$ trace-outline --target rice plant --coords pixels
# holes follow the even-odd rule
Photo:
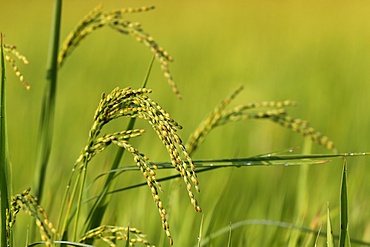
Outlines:
[[[40,117],[37,163],[33,187],[16,194],[12,192],[13,182],[9,157],[6,110],[6,62],[9,64],[17,78],[29,90],[30,85],[18,68],[16,59],[28,65],[26,57],[20,54],[15,46],[5,44],[0,33],[1,44],[0,153],[1,246],[16,246],[15,239],[25,237],[28,246],[44,245],[49,246],[160,246],[149,239],[154,233],[144,233],[140,230],[141,226],[125,226],[106,224],[102,222],[112,195],[118,197],[120,192],[146,186],[152,198],[154,206],[158,212],[157,220],[162,224],[162,235],[166,236],[170,245],[176,244],[176,238],[172,235],[171,215],[163,198],[164,191],[161,182],[181,178],[186,193],[195,214],[203,211],[198,199],[203,197],[200,193],[200,183],[199,174],[212,172],[222,168],[236,168],[286,166],[295,165],[302,166],[316,164],[325,164],[335,158],[344,158],[340,192],[340,234],[334,234],[328,207],[326,216],[327,232],[317,229],[317,225],[308,228],[304,226],[281,221],[258,219],[241,220],[229,224],[216,231],[212,231],[212,226],[217,219],[216,211],[226,193],[227,187],[219,187],[219,197],[211,214],[213,218],[205,223],[203,214],[196,246],[209,246],[216,237],[226,236],[225,246],[235,246],[236,231],[240,228],[255,225],[293,229],[316,236],[316,239],[308,238],[300,242],[299,236],[286,240],[285,244],[297,245],[303,242],[306,246],[313,242],[316,247],[319,238],[326,237],[327,246],[335,246],[335,240],[339,241],[339,246],[350,246],[350,244],[370,244],[355,238],[349,238],[349,219],[347,183],[347,158],[366,155],[370,153],[338,153],[334,143],[330,138],[311,126],[307,121],[292,116],[288,112],[288,108],[296,106],[296,102],[290,100],[247,103],[229,109],[230,103],[242,92],[243,86],[238,88],[223,100],[203,119],[185,144],[179,133],[183,127],[155,100],[149,96],[152,92],[147,85],[153,61],[152,61],[142,86],[136,89],[129,85],[124,88],[114,88],[111,92],[102,94],[96,108],[86,142],[76,160],[70,167],[70,172],[63,195],[54,195],[62,198],[59,212],[47,212],[41,204],[46,200],[52,200],[43,192],[48,164],[54,132],[55,103],[58,74],[75,49],[83,43],[88,36],[100,29],[107,27],[121,34],[132,37],[145,46],[159,63],[164,77],[174,93],[181,99],[179,91],[169,70],[169,63],[174,60],[169,54],[152,36],[145,32],[140,23],[128,20],[126,16],[153,10],[155,6],[148,6],[105,11],[100,4],[83,17],[59,48],[62,0],[56,0],[53,16],[46,82]],[[192,155],[216,127],[223,127],[234,121],[268,120],[299,134],[331,151],[329,154],[294,154],[294,148],[239,158],[202,159],[194,160]],[[149,130],[155,133],[157,140],[151,140],[152,145],[161,145],[167,152],[168,161],[158,162],[153,160],[135,145]],[[118,150],[110,169],[101,174],[94,180],[89,179],[90,171],[96,169],[97,164],[90,162],[99,154],[112,146],[117,146]],[[33,219],[35,233],[31,230],[31,244],[25,233],[17,233],[14,229],[21,211]],[[144,179],[129,187],[116,188],[112,180],[118,176],[124,180],[128,175],[127,171],[139,172]],[[106,178],[99,195],[93,198],[88,198],[89,184],[102,177]],[[108,125],[115,120],[128,118],[127,127],[115,132],[106,131]],[[158,177],[158,170],[172,169],[176,174]],[[131,162],[120,167],[120,162],[124,154],[131,156]],[[135,127],[137,121],[144,121],[151,127],[147,129]],[[51,222],[49,214],[57,215],[57,222]],[[307,171],[302,171],[303,177],[307,175]],[[303,194],[306,188],[299,188]],[[86,202],[92,201],[92,205]]]

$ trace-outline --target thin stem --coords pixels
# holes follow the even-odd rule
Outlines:
[[[87,168],[87,164],[86,162],[83,166],[81,171],[79,172],[82,173],[80,187],[76,209],[76,214],[74,228],[73,232],[73,236],[72,241],[76,241],[77,236],[78,224],[80,213],[82,201],[82,199],[84,188],[86,178]]]
[[[81,173],[82,172],[78,173],[73,189],[71,194],[71,198],[68,200],[68,204],[64,220],[61,230],[60,234],[64,235],[67,227],[70,216],[72,201],[73,203],[77,190],[80,179]]]
[[[57,61],[59,46],[60,29],[61,23],[62,0],[54,0],[54,6],[51,35],[48,56],[46,76],[46,82],[42,105],[39,134],[37,144],[38,149],[37,152],[37,157],[36,168],[34,176],[34,194],[41,201],[45,178],[46,171],[51,149],[53,132],[54,118],[55,104],[57,83],[58,65]]]
[[[0,112],[0,212],[1,225],[0,242],[0,246],[7,246],[7,238],[6,215],[6,211],[9,210],[10,201],[10,197],[12,193],[11,169],[8,157],[7,128],[6,124],[5,89],[5,83],[6,79],[5,72],[5,62],[4,47],[3,36],[1,32],[0,34],[1,58],[1,73]],[[9,242],[12,244],[12,234],[8,233],[10,238]]]

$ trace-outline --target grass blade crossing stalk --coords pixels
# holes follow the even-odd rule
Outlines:
[[[208,172],[221,168],[241,167],[272,166],[289,166],[321,164],[329,161],[328,158],[338,158],[350,155],[354,157],[370,155],[370,153],[365,152],[363,153],[346,153],[330,154],[286,155],[276,155],[272,153],[267,155],[261,155],[245,158],[218,159],[200,160],[194,160],[194,166],[198,169],[197,173]],[[95,180],[95,181],[102,176],[119,173],[139,170],[138,166],[127,166],[111,170],[104,174],[99,175]],[[147,182],[132,185],[127,187],[116,189],[105,193],[107,195],[132,189],[147,185]],[[170,162],[156,162],[155,165],[160,169],[171,169],[173,168]],[[177,174],[164,177],[157,180],[160,182],[170,180],[181,176]],[[96,200],[96,197],[87,200]]]
[[[346,157],[344,157],[343,168],[341,185],[340,204],[340,230],[341,228],[340,233],[339,246],[342,247],[346,246],[346,242],[349,243],[348,222],[348,208],[347,187],[347,162]]]
[[[54,120],[54,116],[57,82],[58,64],[57,62],[59,46],[59,38],[60,34],[61,18],[62,0],[54,0],[54,11],[52,23],[52,28],[48,56],[47,66],[46,83],[44,91],[41,116],[39,133],[37,145],[38,148],[37,153],[37,160],[34,181],[34,195],[41,200],[45,177],[48,160],[50,155],[52,140]]]
[[[107,192],[113,187],[114,183],[112,182],[116,174],[112,173],[108,175],[103,188],[89,213],[89,215],[86,221],[85,232],[86,232],[94,228],[99,226],[106,210],[108,203],[110,199],[110,196],[107,196]],[[111,167],[111,171],[117,169],[122,158],[125,150],[124,148],[118,148],[115,158]],[[154,55],[151,61],[145,78],[142,87],[145,88],[148,80],[153,63],[155,59]],[[127,130],[132,130],[135,124],[136,118],[131,118],[126,129]]]
[[[5,61],[3,36],[0,32],[1,52],[1,72],[0,111],[0,197],[0,209],[1,225],[0,246],[7,246],[7,241],[6,212],[9,208],[12,184],[11,177],[11,169],[9,159],[7,136],[6,116],[5,97]],[[8,235],[11,239],[11,235],[9,232]]]

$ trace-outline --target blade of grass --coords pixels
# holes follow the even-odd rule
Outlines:
[[[204,218],[204,214],[202,214],[201,222],[199,231],[198,242],[198,247],[202,246],[201,245],[202,237],[203,228]]]
[[[57,61],[58,55],[61,20],[62,0],[54,0],[54,7],[50,42],[49,46],[47,66],[46,77],[46,83],[44,91],[38,139],[37,142],[37,156],[36,167],[34,177],[34,184],[33,188],[35,196],[41,201],[45,178],[46,170],[51,150],[53,130],[56,95],[57,81],[58,65]]]
[[[315,241],[314,243],[314,247],[318,247],[317,246],[320,235],[321,229],[321,225],[318,231],[318,235],[317,233]],[[306,246],[310,246],[308,244],[308,241]]]
[[[77,234],[79,221],[81,206],[82,202],[82,198],[84,190],[85,180],[86,180],[87,166],[88,165],[84,166],[80,174],[81,174],[80,179],[80,187],[77,201],[76,212],[75,222],[73,230],[73,236],[72,240],[75,241],[77,240]],[[76,184],[78,184],[77,182]]]
[[[129,247],[130,245],[130,233],[129,228],[128,226],[127,237],[125,247]]]
[[[330,212],[329,208],[329,204],[328,202],[327,209],[327,236],[326,234],[327,240],[327,247],[334,247],[334,241],[332,228],[331,223]]]
[[[229,231],[228,242],[228,243],[227,247],[231,247],[232,246],[231,242],[232,236],[232,225],[230,221]]]
[[[103,188],[88,215],[86,222],[84,231],[86,232],[100,225],[101,222],[104,215],[109,202],[110,198],[107,193],[114,185],[113,180],[114,182],[114,173],[110,174],[109,173]],[[117,169],[124,154],[125,150],[124,148],[118,148],[116,155],[111,167],[111,171]],[[151,61],[143,83],[142,87],[145,87],[148,81],[152,66],[155,59],[155,54]],[[126,129],[126,130],[130,130],[134,129],[135,121],[136,123],[136,118],[131,118]],[[88,244],[92,242],[92,240],[88,240]]]
[[[54,244],[61,244],[67,246],[85,247],[94,247],[94,246],[86,244],[74,242],[68,241],[53,241]],[[45,242],[37,242],[27,245],[29,247],[40,245],[45,245]]]
[[[337,154],[320,154],[298,155],[283,155],[277,156],[273,155],[269,156],[264,155],[262,156],[256,156],[245,158],[218,159],[200,160],[194,160],[194,166],[198,169],[197,173],[208,172],[215,169],[231,167],[265,166],[269,166],[273,165],[278,166],[304,165],[311,164],[321,164],[329,161],[327,160],[321,160],[327,158],[337,158],[347,156],[347,153],[341,153]],[[113,177],[115,176],[111,174],[140,170],[137,166],[127,166],[108,171],[107,173],[99,175],[100,176],[109,174]],[[147,185],[147,183],[139,183],[134,185],[106,192],[107,195],[128,190]],[[170,162],[156,162],[155,165],[160,169],[172,169],[173,167]],[[159,182],[170,180],[180,177],[180,175],[170,175],[156,180]],[[350,157],[369,155],[369,153],[350,153]],[[87,200],[89,201],[98,198],[94,197]]]
[[[12,233],[7,233],[6,220],[6,213],[9,208],[10,202],[10,198],[12,194],[12,185],[11,168],[9,160],[9,155],[7,135],[6,109],[5,90],[6,87],[5,82],[6,81],[5,68],[4,42],[2,33],[0,33],[1,57],[1,69],[0,102],[0,202],[1,229],[0,242],[0,246],[7,246],[7,234],[10,238],[9,242],[12,243]]]
[[[346,246],[346,241],[350,242],[349,241],[349,239],[345,239],[349,237],[348,226],[348,208],[347,187],[347,162],[346,157],[344,157],[343,168],[341,185],[340,202],[340,213],[341,211],[340,218],[340,233],[339,246],[342,247]]]

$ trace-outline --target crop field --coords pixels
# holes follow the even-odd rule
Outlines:
[[[329,208],[335,246],[370,246],[370,160],[369,153],[370,99],[370,3],[362,1],[219,1],[109,1],[63,1],[61,16],[60,47],[82,18],[102,2],[102,12],[131,7],[156,6],[123,13],[123,25],[141,25],[141,29],[118,31],[107,26],[90,30],[65,58],[58,70],[54,110],[49,113],[54,121],[49,134],[50,155],[47,159],[44,184],[39,201],[56,230],[68,232],[68,241],[86,243],[78,246],[110,246],[102,239],[91,242],[82,240],[96,201],[108,181],[111,185],[109,191],[120,190],[105,197],[108,206],[101,213],[100,226],[117,226],[141,229],[149,243],[158,246],[188,246],[327,246],[327,213]],[[5,44],[16,45],[16,50],[28,58],[28,66],[15,58],[17,66],[31,90],[24,87],[7,62],[6,67],[6,119],[12,182],[8,184],[17,195],[29,187],[34,194],[42,143],[41,114],[45,113],[42,106],[48,88],[47,71],[54,1],[10,1],[0,0],[0,28]],[[100,136],[113,133],[104,143],[112,144],[92,159],[86,154],[99,139],[90,145],[95,113],[100,101],[116,88],[132,87],[134,103],[143,100],[139,108],[129,108],[134,118],[116,118],[96,133]],[[169,127],[178,128],[171,120],[158,134],[153,129],[156,125],[134,114],[146,102],[139,91],[148,75],[145,88],[153,90],[147,94],[156,104],[152,105],[154,115],[163,109],[181,126],[174,138],[178,151],[163,144],[157,135],[173,135]],[[20,211],[16,219],[13,234],[14,247],[41,241],[40,230],[30,216]],[[348,229],[347,244],[338,242],[343,213],[342,174],[345,161],[347,167],[348,211]],[[163,169],[161,161],[170,165],[175,152],[180,152],[182,159],[188,162],[186,154],[177,138],[181,138],[195,164],[196,179],[190,168]],[[137,157],[143,154],[159,167],[154,178],[138,169],[127,169],[136,165],[130,153]],[[198,127],[207,114],[214,112],[214,122],[222,115],[223,106],[235,115],[213,127],[209,121],[202,133]],[[134,129],[146,129],[140,136],[131,135],[129,142],[138,152],[126,146],[127,136],[122,137],[116,132],[126,130],[135,118]],[[126,150],[117,168],[127,167],[108,179],[112,165],[123,146]],[[262,162],[266,157],[297,155],[298,161]],[[197,128],[204,140],[192,151],[189,137]],[[65,192],[69,180],[76,184],[76,198]],[[151,186],[156,187],[166,212],[164,217],[158,202]],[[236,110],[241,104],[252,108],[250,115],[243,115]],[[113,234],[112,246],[130,246]],[[64,194],[73,204],[69,216],[63,200]],[[160,179],[178,175],[180,170],[189,175],[160,181]],[[72,168],[80,168],[85,169],[70,179]],[[157,56],[148,72],[154,53],[162,52],[161,47],[167,52]],[[63,216],[69,219],[65,228],[58,223]],[[164,192],[160,192],[155,181],[151,185],[150,179],[158,179]],[[303,160],[303,155],[319,154],[323,156]],[[181,95],[175,95],[169,73]],[[54,241],[63,239],[60,232],[50,237]],[[225,99],[242,88],[228,103]],[[123,235],[130,240],[136,233]],[[200,194],[194,191],[199,181]],[[193,189],[196,203],[189,194]],[[258,160],[248,164],[248,157]],[[104,22],[112,21],[107,13]],[[229,167],[211,168],[221,164]],[[243,163],[229,163],[238,159]],[[197,212],[198,204],[202,211]]]

